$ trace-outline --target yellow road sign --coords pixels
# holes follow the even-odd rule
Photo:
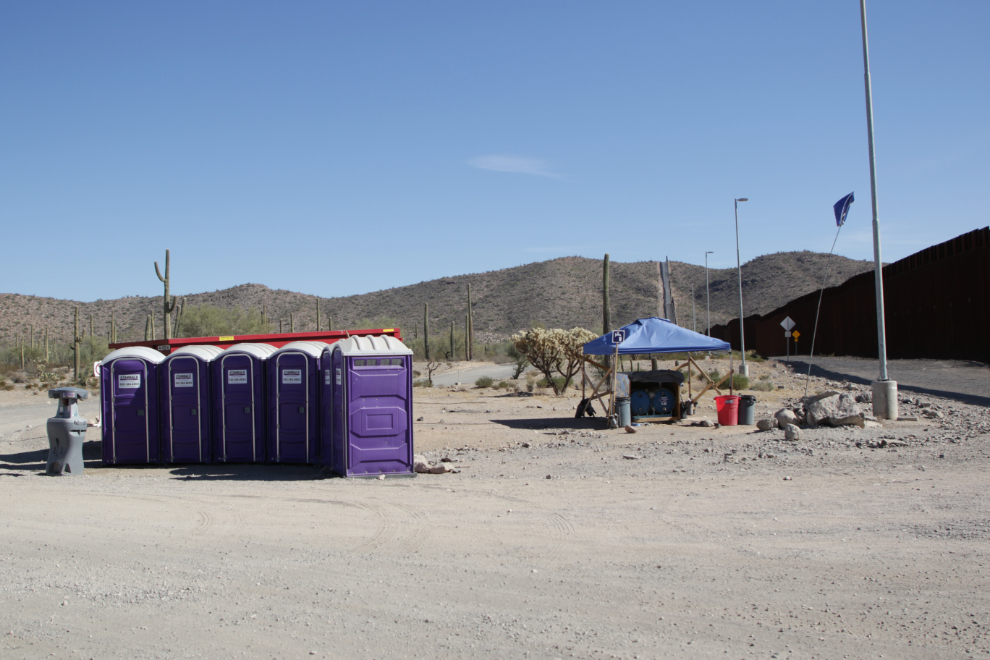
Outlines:
[[[792,337],[793,337],[795,341],[797,341],[801,334],[800,332],[795,330],[795,331],[792,332]]]

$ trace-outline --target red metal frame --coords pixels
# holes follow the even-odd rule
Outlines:
[[[225,348],[238,343],[265,343],[277,348],[294,341],[323,341],[327,343],[333,343],[351,336],[375,336],[386,335],[402,340],[400,328],[385,328],[381,329],[339,330],[314,332],[284,333],[211,337],[180,338],[114,343],[109,345],[110,349],[138,346],[153,348],[167,355],[173,350],[184,346],[199,345],[209,345]]]

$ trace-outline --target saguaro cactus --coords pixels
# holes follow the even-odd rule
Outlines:
[[[431,358],[430,353],[429,328],[429,320],[428,303],[424,303],[424,336],[425,358],[429,362]]]
[[[46,325],[45,332],[45,358],[46,364],[49,360],[49,330]]]
[[[289,325],[290,327],[290,333],[294,333],[294,318],[293,313],[290,313]]]
[[[609,292],[609,255],[607,252],[604,257],[603,266],[603,307],[602,311],[603,325],[603,334],[610,332],[611,326]]]
[[[609,255],[607,252],[604,257],[603,266],[603,308],[602,312],[603,324],[603,334],[608,333],[611,329],[610,305],[609,296]],[[611,356],[605,356],[605,364],[611,367]]]
[[[450,359],[455,361],[456,357],[455,349],[454,328],[454,322],[452,319],[450,327]]]
[[[180,297],[177,302],[176,311],[172,335],[174,337],[179,337],[179,328],[182,314],[184,307],[184,298]]]
[[[81,382],[80,365],[80,345],[81,339],[79,335],[79,311],[78,307],[75,307],[74,314],[74,330],[73,341],[74,363],[74,376],[75,380]]]
[[[321,329],[320,300],[318,296],[316,299],[316,322],[317,324],[316,331],[320,333]]]
[[[468,308],[466,330],[466,359],[469,361],[473,359],[473,345],[474,341],[473,326],[473,314],[471,292],[471,286],[469,282],[467,285],[467,296]]]
[[[163,324],[165,339],[169,340],[172,336],[170,320],[170,316],[175,307],[175,302],[174,298],[170,298],[170,261],[169,250],[166,248],[165,271],[165,275],[163,278],[156,260],[155,265],[156,275],[164,284],[163,311]]]

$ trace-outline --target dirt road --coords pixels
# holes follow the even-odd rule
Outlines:
[[[751,427],[650,426],[634,434],[602,430],[600,420],[573,420],[574,399],[437,388],[417,392],[417,446],[433,460],[448,456],[461,472],[382,481],[319,479],[316,469],[267,466],[211,466],[122,469],[98,467],[98,442],[87,443],[87,471],[82,477],[41,477],[47,443],[41,426],[0,436],[0,657],[159,658],[212,657],[306,658],[698,658],[987,657],[990,652],[990,542],[986,469],[990,454],[990,420],[985,409],[931,397],[910,405],[938,405],[946,419],[887,424],[886,428],[807,430],[800,443],[783,443],[781,432],[754,433]],[[772,408],[785,393],[760,394]],[[0,407],[4,419],[18,405]]]
[[[990,366],[976,362],[956,360],[937,360],[925,359],[911,360],[902,359],[888,361],[888,376],[897,382],[899,391],[927,394],[953,399],[975,405],[990,406]],[[814,357],[812,364],[812,375],[864,384],[868,384],[878,378],[878,360],[849,357]],[[808,374],[808,356],[799,356],[790,359],[794,370],[802,374]]]

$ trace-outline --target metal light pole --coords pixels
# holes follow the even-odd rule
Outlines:
[[[709,284],[708,261],[708,254],[712,254],[714,251],[707,251],[705,254],[706,289],[706,301],[707,323],[707,336],[710,336],[710,297]]]
[[[744,317],[742,292],[741,269],[739,242],[738,213],[738,203],[748,201],[748,198],[734,198],[737,253],[737,270],[739,286],[739,310],[740,330],[742,361],[739,374],[748,376],[748,368],[746,364],[746,357],[744,333]]]
[[[873,239],[874,248],[879,370],[879,380],[872,383],[874,415],[878,417],[893,419],[897,419],[897,389],[896,382],[888,379],[886,352],[881,250],[878,210],[875,155],[872,99],[865,0],[860,0],[864,67],[864,72],[871,184]]]

